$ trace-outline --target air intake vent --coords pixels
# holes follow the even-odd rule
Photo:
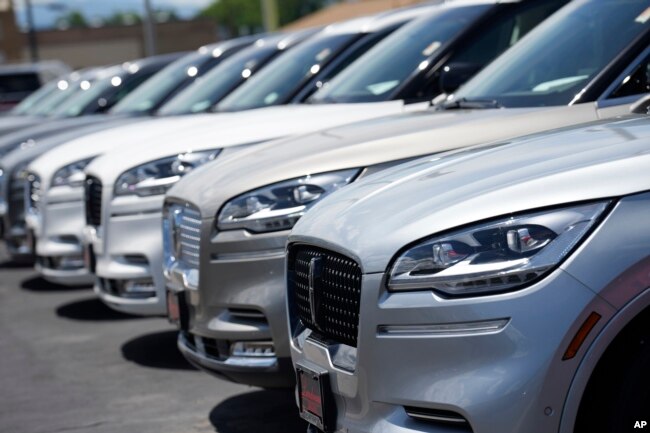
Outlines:
[[[101,225],[102,190],[102,186],[101,182],[97,177],[87,176],[85,183],[85,199],[86,221],[88,225],[97,227]]]
[[[8,215],[11,225],[23,226],[25,217],[25,205],[26,189],[28,186],[26,178],[22,173],[9,178],[8,195],[7,199],[9,212]]]
[[[320,248],[303,245],[295,245],[290,250],[288,264],[289,268],[288,279],[289,289],[292,294],[293,306],[303,324],[307,327],[329,339],[355,347],[357,343],[361,289],[361,269],[355,261],[343,255]]]
[[[467,420],[462,416],[452,411],[425,408],[409,407],[405,407],[405,411],[410,417],[420,421],[431,423],[446,424],[455,426],[459,428],[459,433],[464,432],[471,433],[472,430]]]

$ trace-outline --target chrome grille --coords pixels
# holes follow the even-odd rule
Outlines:
[[[343,255],[320,248],[303,245],[293,245],[289,251],[288,264],[288,284],[293,310],[305,326],[329,339],[356,347],[358,332],[362,274],[359,265],[353,260]],[[315,272],[316,262],[319,269]]]
[[[170,204],[167,208],[167,216],[169,223],[166,228],[166,235],[170,241],[170,249],[169,253],[173,260],[188,268],[198,269],[200,261],[200,244],[201,216],[199,210],[188,204],[183,205],[175,204]]]
[[[91,176],[87,176],[85,183],[85,205],[86,221],[88,225],[97,227],[101,225],[102,199],[102,183],[98,178]]]

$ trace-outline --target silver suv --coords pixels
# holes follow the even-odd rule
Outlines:
[[[208,371],[251,384],[290,385],[294,371],[287,367],[289,348],[284,303],[284,248],[289,230],[302,214],[330,192],[403,160],[429,154],[627,113],[629,101],[648,91],[644,86],[628,87],[638,80],[625,78],[646,71],[650,52],[643,38],[649,36],[648,26],[633,20],[648,7],[641,1],[621,5],[598,1],[574,1],[546,21],[457,92],[456,97],[437,109],[378,119],[335,128],[238,153],[186,176],[167,194],[166,269],[172,318],[181,324],[179,346],[187,358]],[[606,47],[600,43],[600,36],[610,38]],[[611,29],[626,28],[610,37]]]
[[[650,184],[650,120],[646,117],[585,126],[418,160],[391,169],[346,188],[319,203],[298,222],[288,240],[288,290],[292,356],[297,373],[301,416],[323,431],[352,432],[578,433],[634,431],[634,424],[647,419],[650,402]]]

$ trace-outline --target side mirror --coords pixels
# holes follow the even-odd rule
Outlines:
[[[452,63],[443,67],[440,77],[440,91],[447,94],[451,94],[480,70],[481,66],[475,64],[463,63]]]
[[[630,113],[635,114],[650,114],[650,94],[642,97],[635,102],[630,106]]]

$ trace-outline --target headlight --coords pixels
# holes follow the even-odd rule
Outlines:
[[[217,229],[222,230],[243,229],[258,233],[291,229],[296,222],[308,209],[325,196],[351,182],[359,173],[359,168],[308,176],[281,182],[264,187],[239,196],[225,204],[217,218]]]
[[[163,194],[175,183],[183,176],[199,166],[215,159],[219,153],[221,149],[197,152],[190,152],[169,157],[154,161],[138,166],[127,171],[120,175],[115,185],[115,195],[128,195],[149,196]]]
[[[519,288],[536,280],[559,264],[586,235],[606,209],[609,202],[593,203],[505,218],[494,222],[477,225],[426,241],[409,249],[398,257],[391,270],[388,286],[390,290],[433,290],[445,296],[462,296],[502,292]]]
[[[58,170],[54,175],[52,179],[52,187],[61,186],[82,186],[86,176],[85,177],[84,168],[96,157],[92,157],[69,164]]]

